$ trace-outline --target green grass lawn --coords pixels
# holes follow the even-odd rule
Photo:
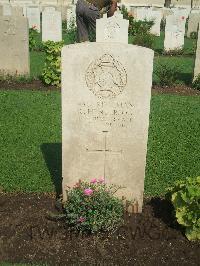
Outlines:
[[[32,192],[37,191],[41,192],[60,191],[61,177],[61,117],[60,92],[3,91],[0,91],[0,110],[1,114],[0,119],[0,138],[1,152],[0,185],[7,191],[19,191]],[[162,194],[168,186],[172,184],[175,180],[182,179],[188,176],[197,176],[200,172],[200,136],[199,132],[200,124],[200,96],[186,96],[156,95],[152,97],[149,134],[145,188],[146,194],[151,195]]]
[[[184,48],[185,54],[180,56],[167,56],[159,55],[155,52],[154,63],[153,83],[156,84],[159,82],[159,78],[156,76],[155,71],[159,63],[166,63],[170,65],[175,65],[181,68],[180,70],[179,79],[179,83],[189,85],[191,84],[193,76],[193,72],[194,64],[195,57],[191,55],[190,56],[186,55],[187,53],[194,49],[194,48],[196,41],[191,39],[185,38],[185,46]],[[31,78],[38,79],[39,79],[40,75],[41,75],[44,64],[45,59],[45,55],[44,52],[38,51],[31,51],[30,54],[31,77]],[[160,37],[156,37],[156,39],[154,47],[155,51],[163,50],[164,42],[164,35],[162,31]],[[63,33],[63,37],[65,45],[72,43],[74,38],[74,34],[73,32],[70,34]],[[41,44],[41,34],[38,34],[36,40],[37,38],[37,45],[40,46]],[[129,38],[129,43],[131,43],[131,38]]]

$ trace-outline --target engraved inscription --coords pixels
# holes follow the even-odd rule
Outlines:
[[[103,151],[104,155],[104,170],[103,168],[104,174],[104,176],[105,180],[107,176],[106,169],[106,165],[107,153],[114,155],[121,155],[123,151],[121,150],[113,150],[108,148],[107,145],[107,136],[109,132],[107,131],[102,131],[102,132],[104,136],[104,144],[102,149],[92,149],[86,148],[86,151],[90,153],[100,153],[98,152],[102,153]]]
[[[86,122],[92,123],[97,122],[101,122],[103,127],[104,126],[108,126],[127,127],[133,122],[134,116],[134,106],[132,102],[118,102],[109,107],[106,102],[102,101],[100,101],[94,104],[85,102],[79,103],[78,114],[79,112],[79,117],[82,121],[82,119]]]
[[[114,39],[117,34],[118,33],[120,29],[120,25],[115,21],[108,21],[108,22],[105,28],[104,33],[104,38],[105,40],[109,40]]]
[[[114,57],[108,54],[104,54],[104,55],[90,64],[86,72],[85,79],[86,79],[86,83],[89,89],[99,98],[112,98],[122,93],[127,83],[127,74],[125,69],[120,62],[115,59],[114,58]]]

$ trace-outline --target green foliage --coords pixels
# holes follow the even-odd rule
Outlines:
[[[132,41],[133,44],[149,48],[153,48],[155,37],[153,34],[150,34],[150,30],[153,25],[154,25],[154,21],[146,21],[148,20],[142,21],[136,21],[132,15],[133,14],[128,13],[127,9],[123,6],[122,7],[122,13],[124,18],[129,20],[129,36],[133,36],[134,37]]]
[[[134,37],[133,42],[133,44],[140,46],[147,47],[145,48],[150,48],[152,49],[154,45],[155,37],[154,35],[149,33],[144,33],[146,34],[138,34]]]
[[[174,63],[175,64],[171,64],[163,62],[158,64],[154,70],[154,74],[155,73],[158,79],[158,82],[160,86],[171,86],[176,85],[179,79],[179,75],[181,71],[181,67],[178,65]]]
[[[184,51],[183,49],[177,49],[179,48],[167,51],[164,51],[164,54],[167,55],[176,56],[183,55]]]
[[[29,50],[32,51],[36,48],[37,43],[36,41],[36,37],[38,32],[36,28],[34,27],[33,27],[29,29]]]
[[[118,228],[123,222],[123,204],[122,200],[118,199],[114,194],[120,187],[113,185],[108,185],[95,179],[94,181],[88,182],[79,181],[75,186],[67,191],[68,199],[64,206],[66,217],[67,224],[78,231],[95,233],[101,231],[109,231]]]
[[[124,5],[123,7],[122,5],[122,13],[124,18],[129,20],[129,35],[136,36],[140,34],[143,35],[145,35],[149,33],[151,28],[154,24],[154,21],[146,21],[148,20],[142,21],[136,21],[133,16],[129,13],[128,12]]]
[[[67,20],[63,20],[62,23],[62,28],[63,32],[65,32],[67,28]]]
[[[70,44],[73,44],[77,42],[77,29],[75,19],[71,19],[70,24],[69,22],[69,26],[65,25],[67,26],[66,31],[68,38]]]
[[[200,90],[200,73],[194,80],[192,84],[192,87],[198,90]]]
[[[190,34],[190,38],[193,39],[197,39],[198,35],[197,32],[191,32]]]
[[[187,178],[183,181],[176,182],[174,187],[170,188],[168,193],[167,194],[167,198],[168,196],[171,200],[175,209],[177,222],[185,227],[185,231],[186,237],[190,240],[200,240],[200,176],[199,176],[195,178]]]
[[[61,50],[64,44],[64,42],[58,42],[48,41],[44,43],[44,50],[46,55],[44,68],[43,69],[41,78],[44,83],[44,84],[49,85],[60,86],[61,80]]]
[[[8,75],[10,74],[5,75],[1,75],[1,72],[0,75],[0,81],[3,81],[9,84],[10,83],[22,83],[20,84],[32,82],[34,79],[34,78],[27,75]]]

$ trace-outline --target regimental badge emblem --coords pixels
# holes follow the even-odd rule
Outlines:
[[[121,63],[115,59],[112,55],[108,54],[105,54],[99,58],[91,63],[88,68],[85,76],[87,87],[93,92],[95,96],[102,99],[109,98],[113,98],[117,96],[122,93],[127,83],[127,73],[125,69]]]

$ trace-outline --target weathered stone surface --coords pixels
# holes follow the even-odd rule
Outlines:
[[[28,75],[30,71],[29,60],[29,52],[28,23],[27,18],[22,17],[18,16],[19,17],[5,16],[1,16],[0,19],[0,70],[1,74],[20,75]]]
[[[185,17],[181,17],[173,15],[170,15],[166,17],[165,35],[164,46],[165,51],[176,50],[182,49],[184,45],[185,26]]]
[[[196,53],[195,63],[194,72],[194,80],[200,73],[200,29],[199,27],[198,36],[197,46]]]
[[[190,34],[193,32],[197,32],[198,30],[198,25],[200,22],[200,13],[198,14],[190,14],[189,17],[188,24],[187,37],[190,38]]]
[[[23,16],[23,8],[19,6],[12,6],[8,4],[4,4],[6,5],[3,5],[3,15],[6,16]]]
[[[62,40],[62,27],[61,12],[57,11],[52,10],[54,9],[48,9],[46,12],[46,8],[44,12],[42,12],[42,41],[46,41],[50,40],[56,42],[58,42]]]
[[[0,5],[0,16],[3,16],[3,6]]]
[[[107,18],[107,17],[106,13],[103,17],[104,18],[98,19],[96,21],[96,42],[115,42],[128,44],[128,31],[129,21],[125,19],[123,19],[123,15],[121,14],[116,13],[111,17]]]
[[[37,7],[27,7],[26,12],[26,16],[28,17],[29,27],[30,28],[35,27],[39,33],[40,31],[40,9]]]
[[[153,64],[153,51],[149,49],[137,46],[117,43],[87,43],[65,46],[62,50],[62,150],[63,200],[67,199],[66,191],[68,186],[74,185],[79,179],[86,180],[96,177],[104,176],[107,183],[113,183],[125,187],[120,190],[118,196],[125,196],[127,200],[135,200],[139,205],[138,211],[141,212],[142,208],[147,144],[150,104]]]
[[[195,8],[200,8],[200,0],[193,0],[193,2],[191,3],[193,3],[192,7]]]

